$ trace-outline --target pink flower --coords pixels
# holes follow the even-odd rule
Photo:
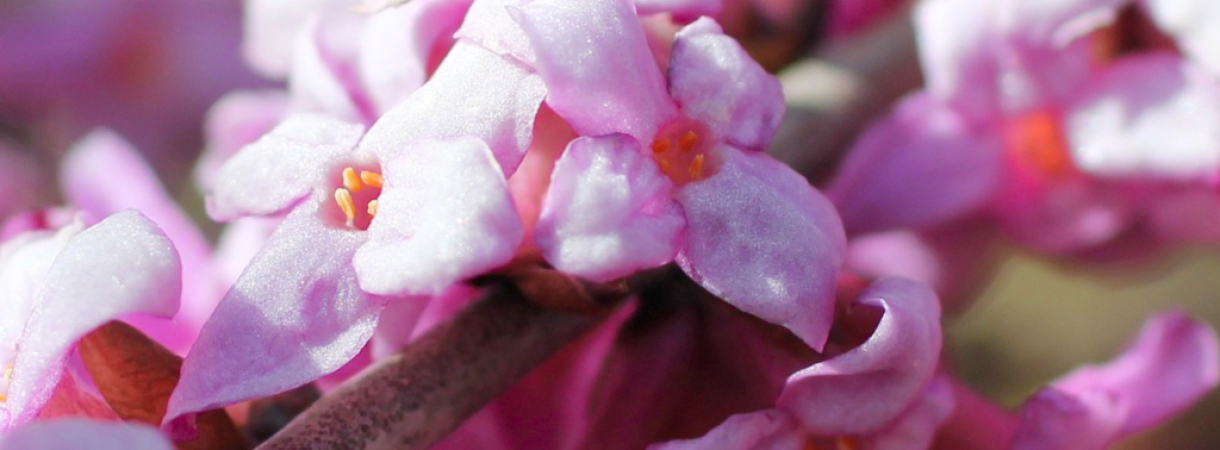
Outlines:
[[[946,448],[1046,450],[1055,449],[1087,450],[1108,448],[1118,440],[1156,425],[1189,406],[1214,388],[1220,380],[1220,345],[1214,332],[1206,325],[1177,312],[1169,312],[1150,318],[1130,347],[1109,364],[1083,367],[1051,383],[1028,399],[1017,415],[1009,415],[978,399],[964,389],[954,389],[959,401],[959,408],[938,442]]]
[[[363,133],[360,126],[322,116],[296,115],[233,157],[219,173],[217,188],[207,204],[211,215],[219,220],[287,211],[282,223],[223,300],[184,362],[183,379],[171,399],[168,418],[289,389],[342,367],[369,340],[378,317],[391,296],[434,295],[455,282],[508,261],[519,242],[521,231],[501,174],[485,144],[473,138],[419,142],[400,156],[383,162],[357,145]],[[422,299],[402,298],[395,301],[416,302],[421,309]]]
[[[88,229],[79,220],[57,231],[32,231],[17,235],[0,245],[0,290],[5,310],[0,320],[0,427],[6,429],[28,422],[43,413],[53,396],[80,397],[73,375],[65,370],[77,340],[104,323],[134,313],[142,313],[165,317],[173,316],[178,309],[182,267],[171,241],[147,218],[135,211],[125,211],[111,216]],[[68,401],[68,405],[87,409],[89,401]],[[61,415],[73,411],[55,411]]]
[[[1108,246],[1134,246],[1144,238],[1128,239],[1150,230],[1151,241],[1172,242],[1194,239],[1192,235],[1175,236],[1173,228],[1160,228],[1168,212],[1159,208],[1160,201],[1210,188],[1220,161],[1220,85],[1183,58],[1156,48],[1135,54],[1097,53],[1109,41],[1101,26],[1112,23],[1121,1],[1073,1],[1033,9],[1001,0],[978,2],[940,0],[923,3],[916,11],[916,25],[927,88],[903,100],[890,115],[859,139],[829,190],[851,234],[907,227],[924,227],[986,211],[1021,242],[1050,253],[1081,255]]]
[[[556,268],[596,280],[607,280],[673,260],[706,289],[743,310],[789,328],[816,349],[822,348],[832,315],[834,281],[845,246],[839,222],[829,204],[802,177],[763,153],[785,108],[777,81],[760,67],[710,19],[700,19],[677,33],[666,75],[656,68],[632,5],[621,0],[603,0],[575,3],[544,0],[533,2],[512,13],[534,46],[517,50],[519,57],[532,64],[548,85],[547,104],[585,138],[574,141],[556,164],[552,185],[536,230],[536,243]]]

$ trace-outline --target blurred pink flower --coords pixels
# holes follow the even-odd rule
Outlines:
[[[1107,364],[1083,367],[1051,383],[1028,399],[1017,414],[1008,414],[978,398],[961,386],[953,388],[959,407],[934,448],[1049,450],[1099,450],[1107,448],[1118,440],[1161,423],[1189,406],[1213,389],[1220,380],[1220,343],[1210,327],[1179,312],[1168,312],[1150,318],[1132,344],[1118,358]]]
[[[1201,233],[1175,235],[1173,211],[1161,207],[1162,200],[1213,190],[1220,161],[1220,84],[1179,56],[1159,49],[1121,55],[1107,48],[1109,37],[1099,28],[1113,23],[1120,2],[1084,0],[1032,7],[1013,1],[931,0],[916,8],[916,28],[927,87],[902,101],[892,114],[861,136],[828,191],[842,215],[849,234],[934,225],[984,211],[1021,242],[1042,251],[1059,254],[1082,254],[1107,246],[1132,246],[1150,240],[1138,235],[1146,233],[1162,243],[1199,239]]]

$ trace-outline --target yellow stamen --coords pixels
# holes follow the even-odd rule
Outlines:
[[[370,200],[367,206],[367,213],[371,216],[375,216],[377,212],[378,206],[378,200],[374,199],[375,200]]]
[[[346,217],[346,222],[348,226],[353,226],[356,212],[355,207],[354,200],[350,192],[346,189],[342,188],[337,188],[334,195],[336,201]]]
[[[383,179],[381,174],[375,172],[367,171],[360,171],[360,179],[366,184],[372,187],[377,188],[381,188],[383,185]]]
[[[705,160],[705,155],[700,154],[695,156],[689,168],[689,173],[692,181],[700,180]]]
[[[659,154],[664,153],[670,149],[670,143],[669,139],[658,139],[653,141],[651,147],[654,154]]]
[[[354,169],[349,167],[342,170],[343,185],[352,193],[358,193],[363,187],[360,176],[359,178]]]
[[[6,391],[7,391],[7,385],[11,382],[12,378],[13,370],[14,367],[11,363],[4,368],[2,376],[2,381]],[[7,402],[7,397],[6,392],[0,393],[0,403]]]
[[[694,149],[698,141],[698,135],[693,131],[688,131],[678,139],[678,145],[680,150],[684,152],[688,152]]]

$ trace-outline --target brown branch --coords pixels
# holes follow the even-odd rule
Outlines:
[[[298,449],[424,449],[444,437],[468,417],[505,391],[560,348],[590,328],[605,316],[606,309],[596,314],[565,312],[541,308],[538,304],[581,304],[581,299],[547,299],[533,297],[586,296],[597,304],[612,304],[626,295],[625,289],[537,289],[544,286],[573,286],[570,278],[553,270],[518,271],[492,283],[484,297],[395,356],[380,361],[317,402],[257,449],[263,450]]]
[[[103,397],[115,413],[124,420],[140,422],[156,427],[160,425],[167,408],[169,396],[178,382],[182,359],[129,325],[121,322],[113,321],[86,335],[80,342],[77,348],[86,367]],[[176,443],[177,448],[185,450],[228,450],[249,448],[239,430],[224,410],[211,410],[199,414],[197,422],[199,434],[196,438]]]

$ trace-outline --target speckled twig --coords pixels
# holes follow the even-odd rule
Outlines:
[[[598,322],[605,314],[562,312],[535,306],[549,302],[528,298],[533,295],[557,295],[554,291],[546,293],[531,292],[538,282],[535,277],[567,277],[552,271],[529,273],[527,279],[501,280],[492,284],[484,297],[398,354],[379,362],[317,402],[261,446],[258,450],[305,449],[424,449],[445,436],[469,416],[506,390],[556,351]],[[602,304],[610,303],[606,291],[586,289],[559,289],[561,295],[585,295]],[[626,292],[616,292],[610,296],[621,298]]]

